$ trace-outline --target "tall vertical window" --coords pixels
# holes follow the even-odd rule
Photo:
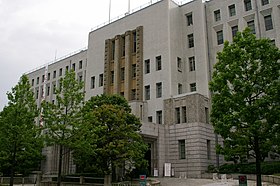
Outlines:
[[[135,100],[136,98],[136,89],[132,89],[131,92],[131,100]]]
[[[36,93],[36,99],[40,98],[39,97],[39,90],[37,88]]]
[[[178,142],[179,150],[178,148],[179,152],[179,159],[186,159],[185,144],[185,140],[179,140]]]
[[[223,30],[219,30],[221,31],[217,31],[216,35],[217,33],[217,44],[220,45],[224,43],[223,34]]]
[[[190,91],[192,92],[196,91],[196,83],[191,83],[190,86]]]
[[[178,94],[182,94],[183,90],[182,92],[182,84],[180,83],[178,83]]]
[[[207,140],[207,159],[210,160],[211,158],[211,141],[209,140]]]
[[[188,46],[189,48],[193,48],[194,46],[194,35],[193,34],[189,34],[188,37]]]
[[[53,71],[53,78],[56,78],[56,71]]]
[[[269,4],[269,0],[261,0],[262,4],[262,6]]]
[[[177,57],[177,68],[179,72],[182,72],[182,61],[180,57]]]
[[[111,71],[110,74],[111,78],[110,76],[111,80],[111,84],[115,83],[114,82],[114,71]]]
[[[63,69],[61,67],[59,70],[59,76],[62,76],[62,73]]]
[[[48,73],[47,78],[47,80],[50,80],[51,75],[52,74]]]
[[[255,25],[254,20],[249,21],[247,22],[247,26],[251,29],[252,33],[256,34],[254,33],[256,33],[255,30]]]
[[[32,81],[31,85],[34,86],[34,79],[32,79]]]
[[[152,116],[148,116],[148,122],[153,122]]]
[[[156,122],[159,124],[163,124],[162,117],[162,111],[160,110],[158,111],[156,111]]]
[[[72,65],[73,72],[74,71],[75,71],[76,68],[74,67],[76,67],[74,62]]]
[[[39,77],[37,77],[36,84],[39,84]]]
[[[162,97],[162,83],[160,82],[161,83],[156,83],[156,97],[158,98]]]
[[[235,4],[233,4],[228,7],[229,13],[230,18],[231,16],[235,16],[236,14]]]
[[[270,15],[266,15],[268,16],[264,16],[265,27],[266,31],[274,29],[273,28],[272,16]]]
[[[135,78],[136,76],[136,64],[132,64],[132,78]]]
[[[209,123],[209,110],[206,106],[205,108],[205,121],[208,125]]]
[[[56,82],[53,82],[53,90],[52,88],[53,94],[56,94]]]
[[[111,55],[112,60],[114,60],[115,54],[115,41],[112,41],[112,46],[111,51],[112,57]]]
[[[191,57],[189,57],[189,71],[195,71],[195,57],[193,56]]]
[[[148,59],[146,60],[145,61],[145,72],[146,74],[150,73],[150,60]]]
[[[133,32],[133,53],[136,53],[136,47],[137,49],[136,41],[137,43],[136,36],[136,32]]]
[[[251,0],[244,0],[244,4],[245,10],[246,11],[252,10],[252,7]]]
[[[125,56],[125,36],[122,36],[122,56]]]
[[[156,70],[158,71],[162,69],[161,58],[161,56],[157,56],[156,59]]]
[[[186,15],[187,21],[187,26],[193,25],[193,18],[192,13],[190,13]]]
[[[125,77],[125,68],[124,67],[120,69],[120,80],[123,81],[124,81]]]
[[[47,96],[51,95],[50,94],[50,85],[48,85],[47,88]]]
[[[182,109],[182,123],[187,123],[187,117],[186,106],[183,106]]]
[[[181,118],[180,113],[180,108],[178,107],[176,108],[175,109],[175,114],[176,124],[179,124],[180,122],[180,116]]]
[[[42,83],[43,83],[45,79],[45,75],[42,75]]]
[[[103,74],[100,74],[99,77],[99,87],[103,86]]]
[[[91,79],[91,89],[94,89],[95,87],[95,76],[92,76]]]
[[[145,100],[150,100],[150,85],[146,85],[148,86],[145,86]]]
[[[69,66],[66,66],[65,71],[65,72],[69,71]]]
[[[237,25],[232,27],[231,26],[232,34],[232,38],[234,38],[237,34],[238,30],[238,26]]]
[[[216,10],[215,12],[214,10],[214,18],[216,22],[221,20],[221,15],[220,10]]]
[[[82,69],[83,63],[83,61],[81,59],[79,62],[79,69]]]
[[[82,82],[83,80],[83,75],[79,75],[78,78],[78,82]]]

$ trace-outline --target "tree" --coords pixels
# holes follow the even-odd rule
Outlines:
[[[124,168],[124,164],[130,165],[130,168],[140,166],[140,164],[145,164],[144,157],[147,147],[142,138],[140,131],[141,124],[139,119],[131,113],[131,110],[127,102],[123,97],[116,95],[99,95],[91,98],[86,104],[83,112],[85,113],[84,122],[80,128],[81,135],[78,143],[81,148],[77,150],[74,157],[76,162],[78,162],[84,166],[88,165],[94,168],[104,175],[108,175],[114,172],[115,168]],[[87,160],[92,160],[91,162]]]
[[[32,170],[38,170],[40,162],[42,159],[41,151],[43,146],[43,142],[40,136],[40,130],[39,126],[35,125],[35,119],[38,115],[38,111],[37,107],[35,103],[34,95],[31,89],[27,76],[23,75],[20,79],[19,83],[14,87],[13,86],[12,91],[7,93],[8,99],[8,104],[3,110],[0,114],[0,170],[6,174],[10,174],[10,186],[13,186],[14,176],[15,172],[20,173],[26,175]]]
[[[78,123],[81,122],[81,109],[83,105],[84,95],[83,87],[84,87],[83,82],[78,82],[75,77],[75,74],[72,70],[71,72],[67,72],[64,78],[60,79],[60,83],[59,87],[55,90],[56,96],[56,103],[42,102],[43,110],[43,118],[45,126],[46,132],[47,130],[46,138],[48,145],[58,145],[59,149],[58,155],[59,159],[58,166],[58,174],[57,185],[60,186],[61,182],[61,177],[63,154],[63,148],[71,148],[72,140],[75,135],[75,129]]]
[[[280,83],[280,52],[278,48],[272,44],[270,40],[266,39],[256,39],[249,29],[245,29],[242,33],[238,33],[231,44],[226,40],[223,51],[219,52],[217,56],[218,62],[216,63],[212,81],[210,83],[210,89],[213,93],[211,119],[216,133],[220,134],[224,140],[224,146],[219,146],[218,149],[220,153],[225,155],[226,160],[240,161],[251,157],[255,158],[256,163],[257,185],[261,186],[261,170],[260,163],[267,157],[269,152],[274,151],[279,145],[279,127],[280,107],[279,103]]]

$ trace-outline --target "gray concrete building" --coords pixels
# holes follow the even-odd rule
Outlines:
[[[170,0],[161,0],[148,5],[137,11],[129,14],[104,26],[95,29],[90,32],[88,38],[88,48],[77,52],[47,65],[47,74],[45,66],[32,71],[28,74],[39,107],[44,90],[46,100],[55,103],[54,88],[59,85],[59,77],[63,76],[67,70],[74,69],[78,79],[85,82],[86,101],[93,96],[104,93],[109,94],[121,94],[129,101],[133,111],[142,121],[142,134],[150,147],[148,155],[150,174],[158,173],[159,176],[170,175],[180,177],[201,177],[209,165],[216,165],[223,162],[222,157],[217,156],[215,152],[215,145],[222,142],[221,138],[217,137],[210,122],[209,113],[211,109],[211,94],[208,86],[216,59],[216,53],[222,49],[225,40],[232,41],[232,37],[247,26],[252,28],[257,37],[267,37],[272,39],[276,46],[280,47],[280,0],[212,0],[208,1],[196,0],[180,3]],[[48,147],[43,152],[48,156],[42,167],[44,174],[56,174],[57,170],[56,147]],[[73,173],[76,169],[70,154],[64,161],[63,173]]]

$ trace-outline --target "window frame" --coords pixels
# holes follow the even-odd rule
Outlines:
[[[230,18],[231,17],[236,15],[236,11],[235,4],[231,4],[233,5],[229,5],[228,7],[229,13]]]
[[[223,30],[220,30],[216,32],[217,38],[217,45],[222,45],[224,42]]]
[[[162,62],[161,55],[157,56],[156,57],[156,71],[158,71],[162,70]]]
[[[188,34],[187,38],[188,36],[188,48],[193,48],[194,46],[194,34],[192,33],[193,34]]]
[[[162,82],[158,82],[157,84],[156,82],[156,98],[161,98],[162,96]]]
[[[273,29],[273,24],[272,15],[271,14],[269,15],[264,16],[265,30],[268,31]]]
[[[221,21],[221,13],[220,9],[216,10],[214,12],[214,18],[215,22]]]
[[[191,56],[190,58],[189,56],[189,71],[191,72],[196,70],[195,60],[195,56]]]
[[[179,159],[186,159],[186,142],[185,141],[187,140],[183,139],[185,140],[178,140],[178,145]]]

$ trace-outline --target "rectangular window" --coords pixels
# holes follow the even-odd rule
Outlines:
[[[210,160],[211,158],[211,141],[209,140],[207,140],[207,159]]]
[[[49,73],[48,72],[47,79],[47,80],[51,80],[50,79],[51,74]]]
[[[92,77],[91,78],[91,87],[89,88],[94,89],[95,87],[95,76],[94,76]]]
[[[136,53],[137,44],[136,46],[137,41],[136,36],[136,32],[133,32],[133,53]]]
[[[75,63],[73,63],[72,66],[73,71],[75,71]]]
[[[244,0],[244,4],[245,10],[246,11],[252,10],[252,7],[251,0]]]
[[[39,77],[37,77],[36,84],[39,84]]]
[[[103,74],[100,74],[99,77],[99,87],[103,86]]]
[[[177,57],[177,67],[179,72],[182,72],[182,61],[180,57]]]
[[[193,18],[192,13],[190,13],[186,15],[187,21],[187,26],[193,25]]]
[[[82,82],[83,80],[83,75],[79,75],[78,78],[78,82]]]
[[[36,99],[40,98],[39,97],[39,90],[37,88],[36,93]]]
[[[193,48],[194,46],[194,35],[193,34],[189,34],[188,37],[188,44],[189,48]]]
[[[265,27],[266,31],[274,29],[273,28],[272,16],[270,15],[268,15],[264,17]]]
[[[111,55],[112,60],[114,60],[115,54],[115,41],[112,41],[112,46],[111,50],[112,56]]]
[[[83,63],[82,59],[80,62],[79,60],[79,69],[82,69]]]
[[[150,100],[150,85],[146,85],[148,86],[145,86],[145,100]]]
[[[32,81],[31,85],[34,86],[34,79],[32,79]]]
[[[47,96],[51,95],[50,94],[50,85],[48,85],[47,88]]]
[[[237,25],[232,27],[231,26],[232,34],[232,38],[234,38],[237,34],[238,30],[238,26]]]
[[[193,56],[191,57],[189,57],[189,70],[191,71],[195,71],[195,57]]]
[[[180,124],[180,116],[181,118],[180,113],[180,108],[178,107],[176,108],[175,109],[175,114],[176,124]]]
[[[162,97],[162,83],[160,82],[161,83],[156,83],[156,97],[158,98]]]
[[[182,92],[182,84],[180,83],[178,83],[178,94],[182,94],[183,90]]]
[[[190,86],[190,90],[191,92],[195,92],[196,90],[196,83],[191,83]]]
[[[132,64],[132,78],[135,78],[136,76],[136,64]]]
[[[162,69],[161,60],[161,56],[157,56],[156,59],[156,70],[158,71]]]
[[[220,45],[224,43],[223,34],[223,30],[219,30],[221,31],[217,31],[217,44]]]
[[[157,121],[155,121],[159,124],[163,124],[162,117],[162,111],[160,110],[158,111],[156,111],[156,112]]]
[[[186,106],[183,106],[182,109],[182,123],[187,123],[187,117]]]
[[[61,67],[59,70],[59,76],[62,76],[62,71],[63,71]]]
[[[56,78],[56,71],[53,71],[53,78]]]
[[[150,72],[150,60],[148,59],[146,60],[145,61],[145,74],[151,73]]]
[[[220,10],[216,10],[215,12],[214,10],[214,18],[216,22],[221,20],[221,17]]]
[[[45,75],[42,75],[42,83],[44,83],[45,77]]]
[[[247,22],[247,26],[251,29],[252,33],[256,34],[254,33],[256,33],[255,30],[255,25],[254,20],[249,21]]]
[[[262,0],[261,3],[262,1],[262,6],[269,4],[269,0]]]
[[[179,159],[186,159],[185,144],[185,140],[179,140],[178,142],[179,150],[178,148],[179,152]]]
[[[148,122],[153,122],[152,116],[149,116],[148,118]]]
[[[66,73],[67,72],[69,71],[69,66],[66,66],[65,71],[65,75]]]
[[[136,100],[136,89],[132,89],[131,92],[131,100]]]
[[[125,36],[122,36],[122,56],[125,56]]]
[[[124,81],[125,77],[125,68],[124,67],[120,69],[120,80],[123,81]]]
[[[54,81],[53,86],[53,91],[52,89],[54,95],[55,93],[56,95],[56,83]]]
[[[231,17],[236,15],[236,13],[235,4],[233,4],[228,7],[229,13],[230,18]]]
[[[111,71],[110,74],[111,84],[115,83],[114,82],[114,71]]]
[[[208,125],[209,123],[209,110],[206,106],[205,108],[205,121]]]

